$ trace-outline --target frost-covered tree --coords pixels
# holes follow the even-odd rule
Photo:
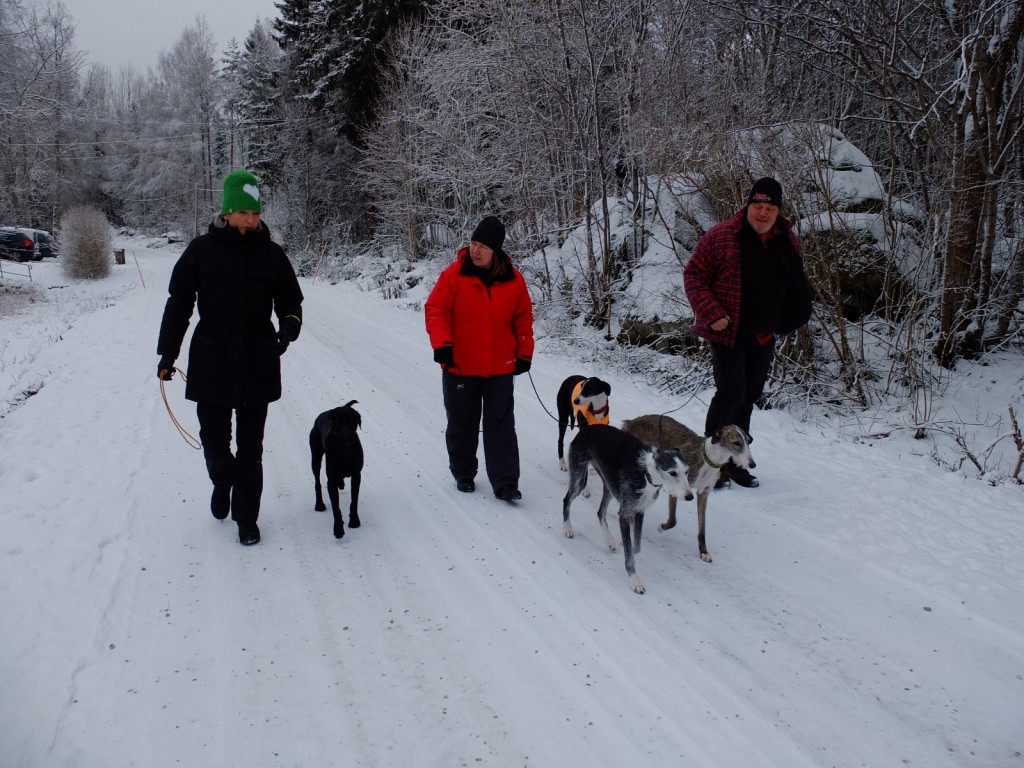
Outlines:
[[[158,65],[158,76],[165,100],[167,121],[165,125],[174,135],[165,155],[162,173],[178,177],[188,199],[193,196],[196,185],[205,186],[208,202],[213,203],[215,183],[222,174],[213,164],[214,131],[217,119],[217,108],[219,93],[218,68],[214,57],[215,41],[205,19],[200,16],[195,19],[193,25],[185,29],[169,51],[160,55]]]
[[[73,193],[75,178],[75,117],[74,98],[82,57],[72,46],[73,23],[62,4],[28,5],[6,1],[0,3],[0,39],[4,44],[4,53],[0,65],[0,174],[0,214],[9,221],[53,228],[57,212]]]
[[[265,183],[273,187],[280,181],[284,150],[282,129],[288,118],[280,85],[284,64],[280,47],[274,38],[269,21],[259,20],[247,36],[242,50],[230,50],[225,56],[225,66],[221,76],[225,80],[224,103],[225,117],[231,127],[232,148],[238,147],[238,158],[232,153],[230,161],[231,166],[239,164],[251,170]]]
[[[420,15],[432,0],[287,0],[278,6],[282,16],[275,22],[278,40],[293,62],[293,82],[297,97],[330,115],[333,129],[358,145],[362,142],[362,133],[374,120],[382,73],[386,63],[384,41],[405,22]]]
[[[182,33],[170,49],[160,54],[156,71],[150,73],[124,125],[135,124],[136,132],[121,151],[128,167],[126,186],[118,191],[136,212],[136,223],[141,226],[173,227],[192,232],[198,218],[206,219],[205,210],[212,208],[224,168],[215,163],[215,147],[217,143],[219,88],[212,35],[204,19],[198,16]]]
[[[1024,107],[1021,78],[1024,50],[1024,4],[1017,0],[931,0],[907,5],[896,0],[867,0],[854,4],[823,0],[795,4],[769,3],[756,6],[764,19],[786,19],[769,25],[783,42],[790,71],[798,67],[828,87],[815,89],[809,105],[821,111],[887,169],[886,180],[892,193],[919,206],[921,224],[927,231],[926,249],[935,256],[928,283],[921,284],[924,305],[937,309],[938,323],[925,329],[933,335],[932,353],[947,368],[960,357],[976,357],[987,345],[1003,341],[1009,327],[1008,314],[1021,301],[1017,232],[1021,227],[1018,183],[1022,144],[1019,128]]]

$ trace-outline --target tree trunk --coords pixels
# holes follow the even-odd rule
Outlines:
[[[955,159],[952,184],[949,223],[945,247],[944,273],[940,312],[939,338],[933,350],[938,361],[944,368],[952,368],[958,357],[976,353],[983,329],[972,327],[976,321],[978,273],[980,268],[979,257],[979,243],[980,225],[985,203],[985,173],[973,141],[965,140]]]

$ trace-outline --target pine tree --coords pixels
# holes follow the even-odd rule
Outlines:
[[[380,95],[381,72],[386,65],[384,43],[392,32],[405,22],[423,14],[433,0],[377,0],[368,2],[359,0],[286,0],[278,6],[282,16],[274,22],[279,42],[293,62],[296,90],[299,98],[308,101],[314,108],[329,113],[334,131],[361,147],[363,134],[375,122],[377,101]]]
[[[239,156],[233,164],[245,166],[272,188],[280,179],[282,160],[282,126],[285,116],[280,85],[283,63],[280,47],[272,36],[269,22],[258,21],[245,40],[243,51],[239,51],[236,46],[225,54],[225,66],[222,75],[228,85],[225,110],[232,118],[235,136],[233,144],[238,147]]]

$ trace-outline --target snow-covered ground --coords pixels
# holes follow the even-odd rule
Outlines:
[[[613,382],[612,423],[679,405],[643,384],[587,368],[563,349],[539,345],[531,378],[517,378],[517,421],[523,464],[521,504],[496,502],[481,473],[476,494],[458,494],[446,468],[439,370],[432,361],[421,314],[345,285],[304,282],[304,332],[284,357],[285,398],[270,407],[260,546],[240,547],[233,524],[212,519],[202,458],[174,432],[155,377],[157,330],[176,249],[126,241],[127,262],[98,284],[67,281],[53,261],[36,265],[33,297],[0,295],[0,765],[7,767],[321,766],[580,766],[1008,768],[1024,765],[1024,492],[1012,483],[991,484],[941,470],[905,429],[886,439],[855,442],[776,410],[754,413],[755,451],[761,488],[718,490],[709,502],[710,565],[698,559],[692,502],[674,531],[657,533],[665,501],[651,508],[637,565],[647,594],[630,592],[620,552],[607,551],[594,518],[598,496],[574,503],[575,540],[562,536],[561,505],[567,482],[555,459],[554,392],[568,373],[597,373]],[[328,513],[315,513],[306,435],[317,412],[358,399],[366,461],[358,529],[335,541]],[[985,382],[1009,381],[1020,414],[1020,357],[984,369]],[[174,413],[195,434],[194,411],[177,379],[166,387]],[[699,430],[708,392],[672,415]],[[991,391],[991,411],[1005,413],[1007,391]],[[975,402],[989,390],[971,383]]]

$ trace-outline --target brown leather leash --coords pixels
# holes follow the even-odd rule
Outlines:
[[[202,446],[201,442],[193,436],[183,427],[174,414],[169,403],[165,390],[165,379],[162,370],[160,376],[160,389],[164,404],[171,419],[173,424],[188,445],[196,450],[200,450]],[[182,381],[188,381],[185,373],[175,366],[174,370],[181,376]]]

